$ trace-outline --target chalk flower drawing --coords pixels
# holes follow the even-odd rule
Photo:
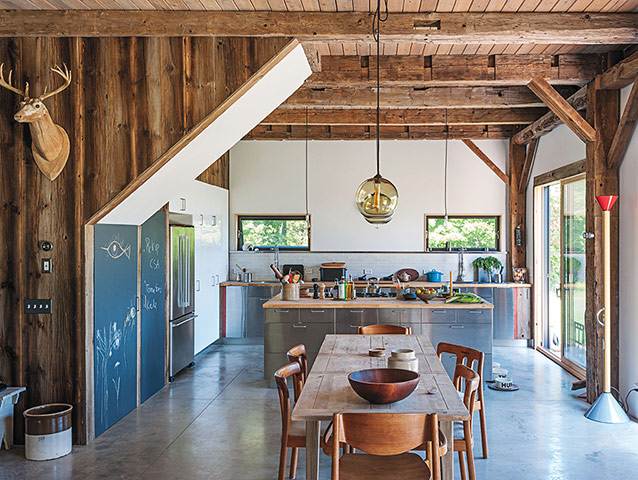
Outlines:
[[[105,250],[111,258],[116,259],[120,258],[122,255],[126,255],[127,258],[130,259],[130,244],[125,247],[117,240],[113,239],[107,246],[102,246],[101,249]]]

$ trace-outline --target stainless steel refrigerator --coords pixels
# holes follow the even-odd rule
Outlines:
[[[194,227],[171,225],[170,230],[171,243],[170,276],[170,307],[171,311],[170,332],[170,382],[174,377],[180,370],[194,363],[194,321],[195,317],[194,300],[195,296],[194,283]]]

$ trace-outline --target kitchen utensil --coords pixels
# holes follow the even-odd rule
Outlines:
[[[237,264],[235,264],[236,267],[243,272],[246,272],[247,270],[247,269],[242,267]]]
[[[300,297],[305,297],[307,298],[312,297],[312,294],[310,289],[308,288],[300,288]]]
[[[403,268],[405,269],[398,270],[396,273],[396,277],[403,282],[409,282],[414,281],[419,278],[419,273],[417,270],[409,268]]]
[[[343,277],[347,277],[347,269],[343,267],[328,267],[320,266],[320,277],[321,281],[328,282],[332,282],[335,280],[339,280]]]
[[[396,349],[391,351],[391,355],[388,359],[388,367],[391,368],[409,370],[416,372],[418,372],[418,360],[415,353],[414,349]]]
[[[292,278],[292,283],[297,283],[301,281],[302,277],[301,273],[300,273],[297,271],[291,271],[290,274]]]
[[[283,279],[283,275],[282,274],[274,264],[271,264],[270,267],[273,271],[274,272],[277,279],[281,281]]]
[[[281,299],[286,301],[290,301],[299,300],[300,296],[300,283],[284,283],[282,287],[282,292]]]
[[[314,285],[313,283],[313,299],[319,299],[319,285],[315,283]]]
[[[341,268],[345,267],[345,262],[326,262],[321,264],[321,267],[332,268]]]
[[[242,273],[240,272],[236,272],[235,275],[235,281],[240,282],[242,279]]]
[[[406,300],[415,300],[417,299],[417,295],[416,294],[411,292],[408,292],[403,294],[403,299]]]
[[[369,350],[369,356],[374,357],[381,357],[385,355],[385,348],[372,348],[370,349]]]
[[[379,293],[380,289],[379,283],[379,279],[376,277],[370,277],[367,282],[366,290],[366,294],[373,295],[375,295]]]
[[[245,242],[242,246],[242,250],[245,251],[253,251],[254,249],[254,248],[253,244],[249,242]]]
[[[362,398],[372,403],[381,404],[393,403],[404,399],[410,395],[416,388],[420,379],[419,373],[408,370],[388,368],[377,368],[357,371],[348,375],[349,382],[354,391]]]
[[[244,271],[242,280],[243,280],[244,283],[251,283],[252,281],[252,273],[250,272]]]
[[[426,274],[428,283],[429,282],[441,282],[442,278],[442,272],[439,272],[433,269],[434,270],[432,270]]]
[[[282,274],[287,275],[285,274],[296,272],[300,273],[302,281],[304,278],[304,265],[300,264],[284,264],[281,270]]]

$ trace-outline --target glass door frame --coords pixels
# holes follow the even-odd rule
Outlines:
[[[565,317],[564,256],[563,228],[564,224],[564,206],[563,185],[586,179],[584,172],[563,177],[534,183],[533,199],[534,203],[533,210],[533,260],[534,270],[533,274],[534,280],[534,348],[564,368],[573,375],[582,380],[586,379],[586,369],[565,357],[564,353],[565,345]],[[559,356],[541,343],[545,335],[545,319],[548,314],[545,285],[546,281],[545,274],[546,236],[545,219],[545,188],[553,184],[559,184],[561,188],[560,221],[560,273],[561,295],[561,348]]]

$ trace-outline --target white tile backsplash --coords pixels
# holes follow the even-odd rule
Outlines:
[[[284,251],[279,254],[279,265],[290,264],[303,264],[306,272],[305,277],[308,281],[312,278],[320,278],[319,266],[325,262],[345,262],[349,274],[356,278],[363,275],[364,268],[372,270],[372,276],[380,278],[391,274],[402,268],[414,268],[421,273],[435,269],[443,273],[444,280],[450,277],[448,272],[452,269],[455,281],[458,273],[458,253],[379,253],[325,252],[292,252]],[[230,251],[230,279],[234,277],[233,273],[238,271],[235,263],[253,273],[253,281],[273,280],[274,276],[269,266],[274,262],[274,252],[246,252]],[[472,262],[475,258],[482,256],[493,256],[499,259],[504,266],[506,262],[506,253],[500,252],[473,252],[464,254],[465,281],[475,280]]]

